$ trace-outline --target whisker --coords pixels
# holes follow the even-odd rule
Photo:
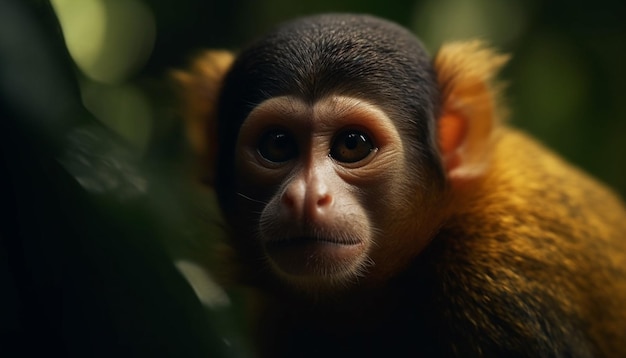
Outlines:
[[[239,192],[236,193],[236,194],[241,197],[250,201],[253,202],[261,204],[268,204],[264,201],[263,201],[251,198],[251,197]]]

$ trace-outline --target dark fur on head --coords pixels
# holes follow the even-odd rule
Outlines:
[[[252,109],[266,99],[283,95],[293,95],[311,103],[332,93],[362,98],[379,105],[393,119],[407,146],[411,166],[420,166],[419,171],[432,171],[443,180],[443,175],[435,141],[435,121],[439,111],[440,101],[436,78],[430,59],[419,40],[410,32],[396,24],[366,15],[331,14],[308,17],[284,24],[266,36],[256,41],[239,55],[225,80],[218,111],[220,150],[218,162],[220,176],[217,178],[216,187],[222,207],[228,211],[227,203],[232,201],[234,176],[233,159],[236,140],[240,126]]]

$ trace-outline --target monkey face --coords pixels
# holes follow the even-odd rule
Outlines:
[[[343,283],[361,275],[373,262],[370,256],[373,247],[383,245],[376,233],[390,231],[393,224],[392,215],[380,214],[396,212],[391,208],[398,203],[386,201],[390,193],[402,191],[405,157],[402,141],[392,121],[381,109],[363,100],[339,96],[326,97],[312,104],[293,97],[284,96],[270,99],[257,106],[244,121],[237,141],[235,154],[238,201],[237,207],[243,212],[247,222],[239,226],[243,235],[257,241],[273,272],[285,279],[296,284],[323,281],[327,283]]]
[[[247,268],[264,278],[279,279],[290,287],[300,287],[312,291],[323,291],[323,287],[348,287],[351,282],[377,281],[399,271],[424,247],[437,223],[432,206],[444,185],[439,155],[433,135],[439,104],[439,93],[430,60],[420,43],[411,33],[396,25],[365,16],[322,16],[281,26],[240,53],[223,79],[216,114],[218,143],[215,188],[220,205],[233,231],[232,243]],[[349,34],[340,30],[349,25],[353,27]]]

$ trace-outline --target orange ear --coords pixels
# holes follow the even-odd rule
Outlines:
[[[214,171],[218,141],[217,136],[217,104],[224,77],[234,61],[234,55],[228,51],[212,50],[199,54],[192,62],[190,68],[186,71],[172,71],[171,78],[178,84],[182,111],[181,115],[185,121],[186,134],[194,153],[198,155],[201,165],[203,179],[209,183],[213,182]]]
[[[446,170],[451,180],[476,177],[483,173],[488,162],[488,153],[492,134],[502,115],[498,109],[498,88],[492,83],[498,71],[510,58],[505,55],[499,55],[478,41],[445,44],[439,51],[433,61],[442,95],[442,115],[439,119],[438,139]]]

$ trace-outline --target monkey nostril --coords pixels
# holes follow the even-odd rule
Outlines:
[[[306,188],[304,182],[300,181],[295,181],[288,186],[284,191],[281,196],[280,200],[283,207],[291,212],[297,211],[301,211],[303,206],[306,195]],[[298,212],[294,214],[299,215]]]
[[[281,200],[283,205],[290,209],[294,209],[295,205],[295,201],[291,196],[286,193],[283,195]]]
[[[332,198],[330,195],[326,194],[323,194],[317,201],[317,206],[320,207],[329,206],[332,202]]]

